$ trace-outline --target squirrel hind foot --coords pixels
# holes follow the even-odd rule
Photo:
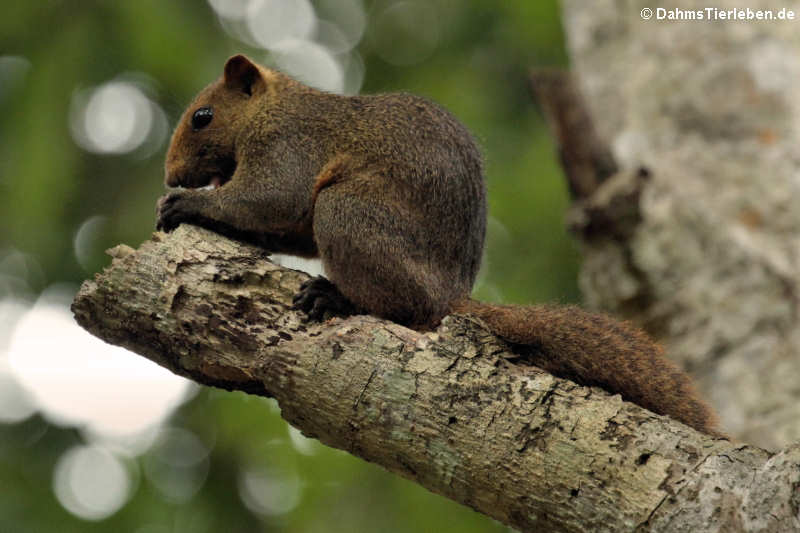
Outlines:
[[[305,312],[309,321],[323,321],[326,317],[335,316],[348,316],[360,313],[359,309],[342,294],[336,286],[323,276],[317,276],[302,283],[298,292],[294,295],[292,308]]]

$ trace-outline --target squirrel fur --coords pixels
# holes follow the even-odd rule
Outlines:
[[[590,313],[573,306],[513,306],[484,304],[468,298],[480,265],[486,226],[486,197],[481,156],[468,130],[446,110],[423,98],[407,94],[385,94],[348,97],[320,92],[238,54],[227,61],[222,76],[198,94],[177,125],[166,158],[166,185],[183,187],[159,199],[157,228],[170,231],[182,223],[195,224],[278,253],[321,258],[328,279],[319,277],[305,284],[295,298],[297,306],[319,320],[327,310],[349,313],[366,312],[416,328],[432,328],[451,312],[471,314],[483,320],[494,333],[509,342],[535,366],[585,385],[596,385],[659,414],[665,414],[705,433],[717,434],[714,415],[695,390],[689,377],[664,356],[662,349],[638,329],[600,314]]]

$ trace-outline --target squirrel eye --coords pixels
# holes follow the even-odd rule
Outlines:
[[[204,128],[210,123],[213,118],[213,111],[211,107],[202,107],[197,109],[192,116],[191,122],[193,130],[197,131]]]

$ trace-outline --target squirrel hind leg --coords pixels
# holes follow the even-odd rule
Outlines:
[[[424,269],[410,261],[396,260],[386,260],[373,263],[370,258],[354,257],[353,260],[340,262],[327,260],[324,251],[321,255],[326,272],[343,296],[356,307],[376,316],[390,320],[418,330],[429,329],[440,321],[447,313],[447,307],[439,300],[435,287],[419,280],[425,275]]]
[[[400,206],[370,201],[371,189],[375,184],[338,182],[335,186],[322,189],[315,204],[313,228],[315,240],[328,278],[349,301],[371,314],[417,329],[430,329],[449,313],[449,302],[469,291],[469,281],[463,280],[426,254],[423,244],[431,230],[410,219],[414,215]]]

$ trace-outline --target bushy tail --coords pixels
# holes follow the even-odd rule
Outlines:
[[[495,305],[465,299],[455,305],[454,312],[471,314],[483,320],[495,334],[514,344],[530,363],[557,376],[569,379],[583,385],[597,386],[659,414],[667,415],[705,433],[721,436],[715,428],[716,422],[713,412],[701,399],[688,375],[666,358],[661,347],[639,329],[601,314],[590,313],[574,306],[529,306]]]

